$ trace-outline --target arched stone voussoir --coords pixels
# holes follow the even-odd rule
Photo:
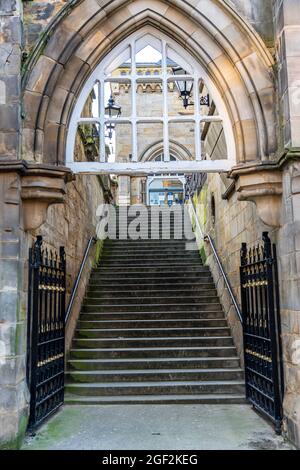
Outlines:
[[[239,162],[268,158],[274,151],[274,113],[272,108],[273,84],[272,59],[262,41],[247,22],[238,16],[225,0],[130,0],[78,0],[63,9],[53,25],[48,26],[49,38],[45,33],[46,45],[36,59],[32,59],[25,82],[25,102],[35,101],[35,108],[30,113],[30,118],[24,127],[34,131],[34,123],[39,121],[39,131],[47,133],[44,137],[43,159],[48,162],[61,161],[62,147],[50,142],[51,138],[58,138],[63,128],[65,134],[75,101],[89,75],[110,50],[135,31],[148,25],[163,32],[181,45],[201,63],[224,99],[236,137],[237,157]],[[39,100],[48,108],[43,113],[44,125],[38,117],[40,109]],[[31,142],[37,145],[30,132]],[[50,100],[43,100],[43,96],[48,96]]]

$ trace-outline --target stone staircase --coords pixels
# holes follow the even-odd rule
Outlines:
[[[244,403],[244,378],[235,347],[208,267],[202,265],[197,251],[186,250],[186,240],[174,240],[174,221],[170,240],[106,240],[100,265],[93,270],[70,353],[66,378],[66,403],[75,404],[210,403]]]

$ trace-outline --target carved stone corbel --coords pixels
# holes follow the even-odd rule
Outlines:
[[[282,200],[282,195],[283,191],[282,184],[282,172],[275,165],[269,164],[263,164],[265,165],[260,165],[236,168],[232,170],[230,176],[236,179],[236,190],[238,194],[238,200],[243,201],[250,201],[256,204],[258,215],[264,224],[273,227],[279,227],[281,222]]]
[[[60,204],[64,202],[64,197],[66,193],[66,184],[71,178],[70,170],[58,168],[57,169],[51,168],[30,166],[22,177],[21,182],[21,195],[23,210],[23,224],[24,230],[33,230],[39,228],[46,220],[48,207],[52,204]]]

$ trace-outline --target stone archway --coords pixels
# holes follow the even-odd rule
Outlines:
[[[171,35],[204,66],[220,91],[229,111],[238,151],[238,162],[262,161],[271,160],[276,148],[276,140],[274,136],[274,111],[273,107],[274,89],[271,56],[256,33],[223,1],[198,2],[194,7],[183,1],[156,1],[146,2],[139,0],[133,2],[123,1],[113,1],[108,4],[94,0],[83,0],[72,3],[62,10],[55,22],[50,25],[41,43],[37,47],[28,64],[28,70],[24,78],[24,158],[30,160],[34,159],[45,163],[64,164],[65,140],[70,114],[83,83],[102,58],[127,35],[147,24]]]
[[[277,146],[275,119],[275,98],[273,59],[258,34],[223,0],[213,0],[188,3],[181,0],[144,2],[143,0],[102,2],[97,0],[78,0],[68,4],[48,27],[41,42],[37,45],[27,64],[27,71],[23,79],[24,98],[23,159],[31,161],[64,166],[65,160],[66,139],[70,117],[77,98],[85,82],[102,58],[126,37],[147,24],[173,38],[193,56],[205,69],[221,95],[230,117],[230,124],[233,129],[237,156],[237,166],[231,175],[238,180],[239,199],[255,201],[263,219],[272,225],[278,224],[281,189],[281,177],[273,164]],[[265,208],[265,195],[274,207],[272,220],[268,220]],[[257,180],[257,171],[263,170],[261,181]],[[263,189],[267,177],[268,188]],[[243,166],[243,179],[239,178]],[[253,186],[253,173],[256,181]]]

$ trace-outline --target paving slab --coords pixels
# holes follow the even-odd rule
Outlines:
[[[39,429],[34,437],[28,436],[22,448],[24,450],[290,450],[294,447],[281,437],[276,435],[271,425],[259,415],[248,405],[135,405],[71,406],[67,405],[61,408],[59,412]]]

